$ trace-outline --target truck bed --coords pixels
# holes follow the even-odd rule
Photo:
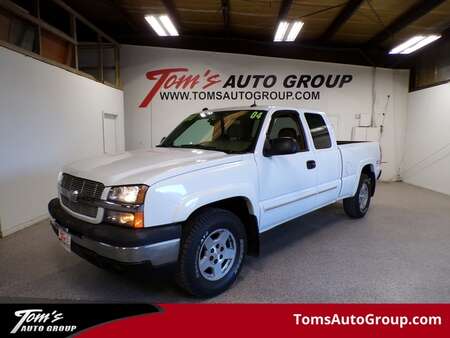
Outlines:
[[[378,142],[366,141],[338,141],[337,144],[341,154],[342,166],[342,183],[341,196],[346,197],[354,195],[355,181],[359,180],[360,170],[365,164],[370,163],[374,165],[375,176],[378,176],[380,169],[379,165],[380,161],[380,150]]]

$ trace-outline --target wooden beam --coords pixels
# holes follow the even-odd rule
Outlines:
[[[38,43],[38,54],[41,55],[42,55],[42,30],[40,25],[38,25],[37,35]],[[35,4],[36,8],[36,15],[38,19],[41,19],[40,10],[40,0],[36,0]]]
[[[224,24],[224,29],[227,33],[229,31],[230,27],[230,7],[229,0],[223,0],[221,1],[222,9],[222,13]]]
[[[114,64],[115,71],[115,86],[119,88],[121,84],[120,65],[120,51],[119,46],[115,46],[114,51],[115,59],[114,57],[115,65]]]
[[[143,25],[142,24],[138,24],[134,18],[125,10],[123,8],[121,5],[119,0],[107,0],[109,5],[124,18],[128,25],[133,31],[138,33],[142,32]]]
[[[293,0],[282,0],[279,10],[277,22],[276,24],[278,25],[278,22],[282,20],[285,20],[288,16],[288,14],[293,2]]]
[[[410,24],[428,13],[436,7],[444,2],[446,0],[422,0],[412,6],[405,12],[395,19],[393,22],[380,32],[378,33],[369,40],[366,45],[370,47],[373,47],[377,45],[391,37],[396,33],[400,31]]]
[[[364,0],[349,0],[325,31],[318,40],[324,42],[325,42],[332,38],[336,33],[347,21],[359,7]]]
[[[173,23],[179,32],[181,32],[181,21],[177,11],[173,0],[162,0],[162,2],[167,11],[167,13],[171,19]]]
[[[77,42],[77,35],[76,19],[74,15],[72,13],[70,16],[70,28],[73,39]],[[74,61],[75,69],[79,70],[79,64],[78,47],[78,43],[76,43],[74,46]]]
[[[99,34],[98,36],[98,69],[99,81],[103,83],[104,81],[104,68],[103,70],[104,64],[104,56],[102,42],[102,38]]]
[[[75,16],[78,20],[82,22],[91,29],[95,31],[98,34],[110,42],[117,44],[119,43],[116,41],[111,37],[92,24],[85,18],[66,4],[66,3],[61,0],[50,0],[52,1],[65,10],[69,13]]]
[[[78,46],[79,48],[90,49],[94,49],[98,48],[98,42],[88,41],[78,41]],[[106,42],[102,42],[104,43],[102,44],[104,49],[111,48],[113,48],[118,45],[115,44]]]
[[[70,36],[58,29],[48,24],[44,21],[24,11],[13,2],[9,0],[0,0],[0,7],[4,8],[8,11],[28,21],[45,30],[46,30],[59,37],[76,45],[76,41]]]
[[[367,54],[362,52],[359,48],[333,47],[332,48],[304,43],[292,42],[294,43],[279,43],[275,46],[272,41],[253,40],[238,38],[227,38],[222,35],[214,37],[208,36],[183,35],[183,39],[159,39],[156,37],[149,37],[148,34],[132,34],[124,36],[119,36],[120,39],[130,44],[186,49],[207,51],[229,53],[276,57],[292,59],[302,59],[319,61],[372,66],[380,64],[376,57],[386,57],[386,53],[372,54]]]

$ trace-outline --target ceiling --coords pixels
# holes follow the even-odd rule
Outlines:
[[[299,19],[305,23],[302,30],[295,43],[278,49],[277,56],[312,58],[319,54],[341,54],[342,60],[348,58],[345,53],[351,51],[364,61],[358,63],[370,63],[371,58],[378,63],[380,55],[384,55],[382,59],[386,63],[386,51],[415,34],[434,33],[444,33],[446,37],[450,26],[450,0],[206,0],[66,0],[65,2],[100,28],[122,43],[128,43],[185,48],[228,51],[272,55],[273,37],[277,22],[282,19]],[[169,13],[180,33],[180,37],[164,38],[157,37],[145,21],[144,15]]]

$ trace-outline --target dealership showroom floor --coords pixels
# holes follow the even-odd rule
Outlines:
[[[208,301],[215,302],[433,302],[450,302],[450,225],[450,197],[445,195],[402,183],[385,183],[380,186],[367,217],[362,220],[349,221],[339,203],[292,221],[275,230],[270,242],[265,244],[262,255],[258,258],[248,257],[238,280],[230,290]],[[43,221],[23,231],[0,240],[0,302],[32,301],[59,301],[184,302],[199,301],[187,296],[172,280],[170,271],[125,274],[102,270],[79,258],[66,252],[56,241],[47,221]]]
[[[450,303],[450,0],[76,0],[0,0],[0,303],[33,302],[276,303]]]

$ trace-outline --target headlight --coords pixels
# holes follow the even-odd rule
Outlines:
[[[138,185],[134,186],[124,186],[112,187],[110,191],[108,196],[108,200],[115,202],[127,203],[132,204],[143,204],[144,202],[145,196],[148,186],[144,185]]]

